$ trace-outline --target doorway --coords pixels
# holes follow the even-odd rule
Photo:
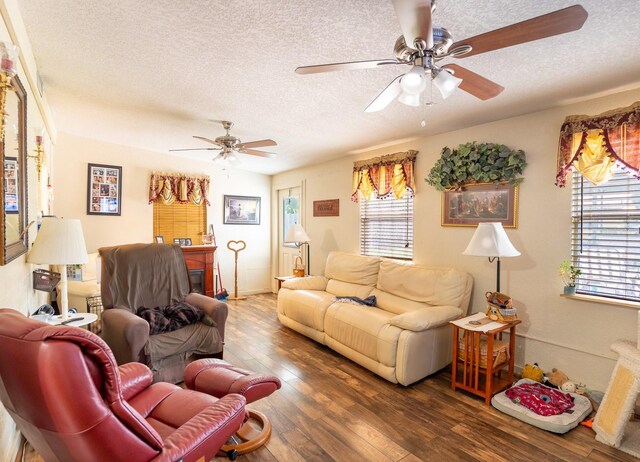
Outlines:
[[[301,206],[301,187],[293,187],[291,188],[278,190],[278,257],[277,276],[287,276],[292,275],[296,257],[301,256],[301,250],[293,244],[284,243],[284,239],[289,228],[296,223],[300,224],[302,215]],[[303,261],[307,261],[306,260],[302,254]]]

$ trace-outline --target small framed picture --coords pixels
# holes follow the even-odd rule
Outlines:
[[[174,244],[181,245],[180,238],[174,238],[173,241]]]
[[[71,264],[67,265],[67,277],[69,281],[82,281],[83,272],[82,268],[83,264]]]
[[[163,236],[155,236],[155,241],[156,243],[160,243],[162,244],[164,243],[164,239]]]
[[[190,238],[186,238],[185,240],[185,244],[183,245],[187,246],[191,246],[192,244],[192,239]]]

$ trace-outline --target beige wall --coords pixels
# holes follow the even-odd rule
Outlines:
[[[231,170],[228,175],[210,161],[196,161],[77,136],[59,132],[54,169],[54,212],[57,216],[81,219],[88,252],[96,252],[98,247],[138,242],[153,242],[153,206],[148,204],[149,177],[152,171],[205,175],[209,175],[211,179],[209,198],[211,203],[207,211],[208,223],[213,224],[218,244],[216,259],[220,261],[222,278],[225,287],[231,294],[234,284],[234,253],[227,249],[226,245],[229,240],[245,240],[248,247],[239,254],[238,273],[238,293],[247,294],[269,291],[271,287],[270,272],[270,190],[271,178],[265,175]],[[104,164],[122,166],[123,190],[122,216],[86,215],[88,163]],[[223,225],[223,194],[254,196],[262,197],[261,225]]]
[[[561,189],[554,186],[559,127],[567,114],[594,114],[630,104],[640,98],[639,89],[572,105],[420,139],[413,142],[275,175],[273,181],[273,191],[306,180],[305,205],[307,209],[305,228],[311,237],[312,273],[321,274],[328,251],[336,250],[358,253],[358,206],[350,202],[352,161],[408,149],[419,150],[416,166],[417,195],[414,206],[415,262],[432,265],[447,265],[466,270],[473,275],[475,281],[471,311],[485,310],[484,292],[495,288],[495,265],[480,257],[469,257],[461,255],[473,234],[474,228],[444,227],[440,226],[441,194],[423,181],[445,146],[453,147],[469,141],[502,143],[526,152],[528,164],[520,190],[519,227],[506,232],[522,256],[502,259],[501,289],[513,297],[522,323],[518,329],[516,364],[521,366],[526,362],[538,362],[545,371],[555,367],[564,370],[573,380],[583,382],[596,389],[605,390],[616,357],[609,350],[610,344],[617,339],[636,340],[637,310],[609,305],[571,300],[560,297],[562,284],[558,276],[558,267],[561,261],[569,257],[570,201],[570,188]],[[340,198],[340,217],[312,217],[311,209],[313,200]]]

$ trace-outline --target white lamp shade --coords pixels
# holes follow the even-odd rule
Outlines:
[[[433,80],[433,82],[436,86],[442,95],[443,99],[448,98],[458,87],[463,80],[452,75],[449,71],[445,70],[441,70],[438,74]]]
[[[463,255],[491,257],[512,257],[519,256],[520,252],[512,245],[501,223],[479,223],[477,228]]]
[[[401,78],[400,85],[404,93],[412,95],[417,95],[421,93],[425,90],[427,83],[425,76],[425,70],[420,66],[415,66]]]
[[[420,105],[420,95],[418,94],[414,94],[416,95],[406,93],[402,93],[398,99],[398,101],[408,106],[415,107],[419,107]]]
[[[70,219],[47,217],[43,221],[31,250],[27,256],[27,262],[37,264],[61,265],[74,264],[83,264],[88,262],[88,257],[81,224],[78,219]]]
[[[289,243],[305,243],[310,242],[310,238],[305,231],[303,227],[299,224],[295,224],[290,227],[284,240],[284,242]]]

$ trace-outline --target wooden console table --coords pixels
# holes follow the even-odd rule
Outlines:
[[[477,395],[485,399],[485,403],[489,405],[493,395],[512,384],[514,372],[515,336],[516,327],[522,321],[516,320],[486,332],[466,329],[450,322],[453,328],[453,343],[452,378],[451,386],[454,391],[458,388]],[[502,335],[505,330],[509,330],[508,358],[494,365],[493,353],[495,340],[502,340]],[[481,352],[482,343],[486,341],[486,357],[484,367],[482,363]],[[506,368],[506,377],[502,377],[502,373]],[[459,343],[462,343],[462,347],[459,353]]]
[[[214,297],[215,293],[214,278],[214,253],[217,247],[213,245],[198,245],[196,246],[182,246],[181,248],[184,255],[190,278],[192,282],[192,286],[197,286],[201,275],[202,286],[202,290],[197,290],[197,287],[193,287],[194,291],[200,292],[209,297]]]

